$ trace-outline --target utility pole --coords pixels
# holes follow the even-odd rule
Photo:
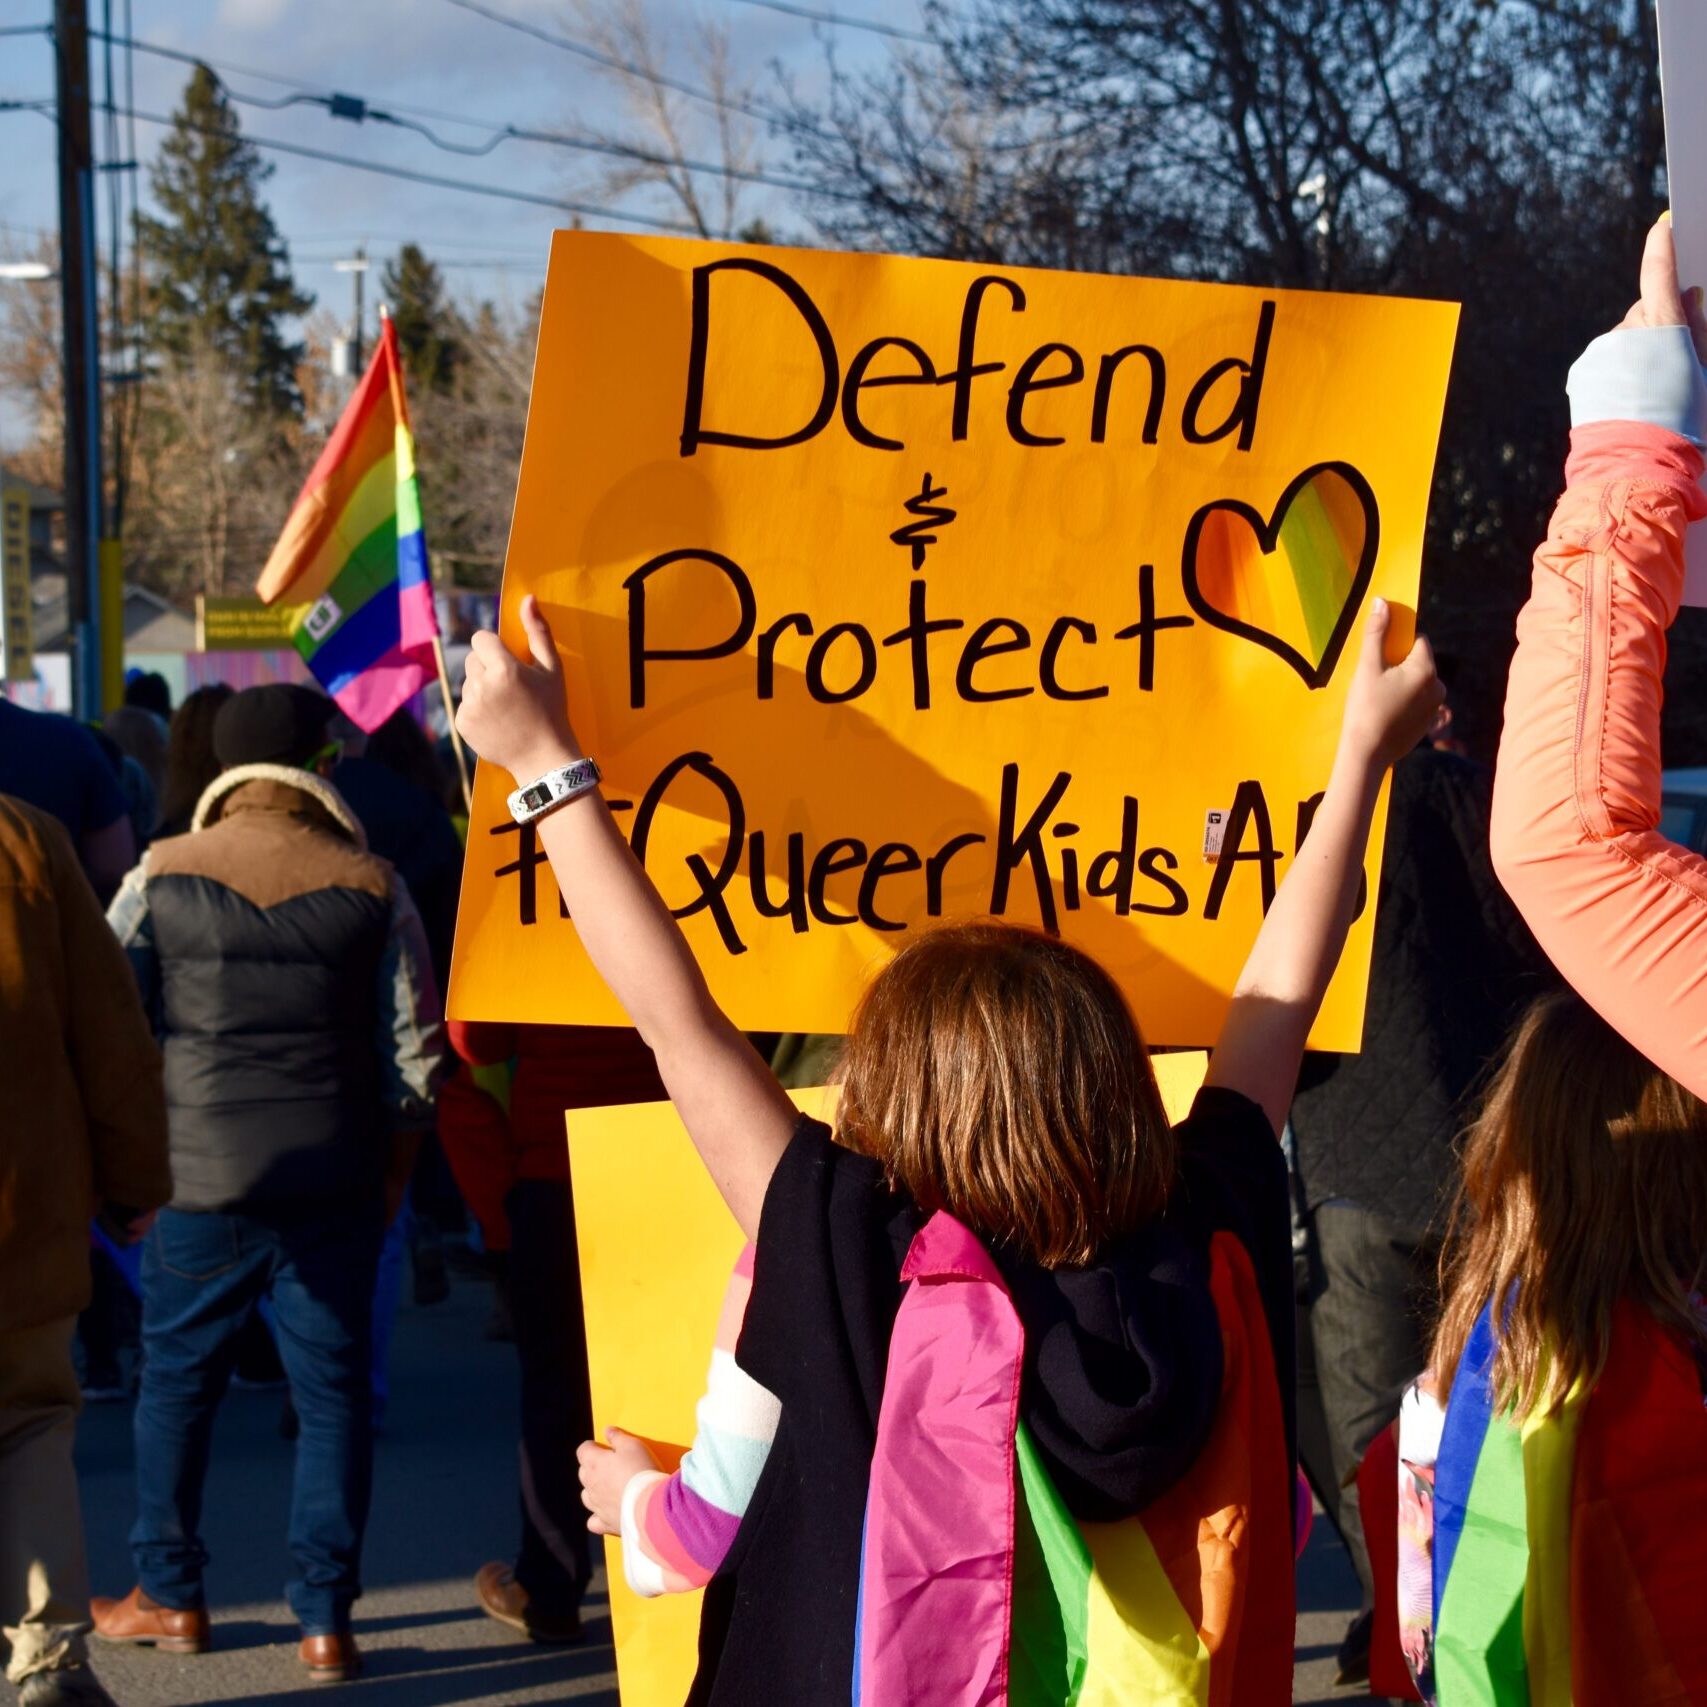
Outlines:
[[[350,377],[353,385],[359,382],[363,372],[364,340],[364,279],[369,263],[364,246],[358,246],[351,258],[335,260],[332,264],[335,271],[351,273],[353,280],[353,316],[349,337],[341,341],[346,348],[334,351],[334,373]]]
[[[54,0],[54,23],[57,75],[58,170],[64,395],[64,488],[69,606],[76,625],[74,700],[79,717],[96,718],[103,712],[101,547],[104,513],[101,456],[101,407],[94,218],[94,163],[92,158],[87,8],[84,0]]]

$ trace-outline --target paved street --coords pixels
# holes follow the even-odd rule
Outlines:
[[[1295,1644],[1294,1702],[1314,1707],[1369,1701],[1368,1697],[1353,1689],[1334,1689],[1335,1655],[1359,1600],[1356,1578],[1347,1553],[1322,1514],[1317,1512],[1309,1545],[1300,1564],[1298,1587],[1299,1608]]]
[[[306,1684],[294,1661],[295,1632],[280,1594],[287,1567],[283,1543],[291,1450],[276,1432],[280,1398],[276,1393],[233,1392],[220,1413],[204,1530],[214,1557],[208,1583],[216,1621],[216,1651],[196,1659],[101,1647],[96,1662],[121,1707],[264,1701],[285,1707],[349,1698],[353,1707],[487,1707],[568,1701],[608,1707],[616,1705],[604,1597],[598,1586],[587,1608],[590,1641],[580,1650],[534,1648],[473,1608],[470,1580],[480,1562],[506,1556],[514,1543],[515,1387],[512,1349],[482,1338],[490,1294],[482,1283],[454,1275],[451,1301],[430,1310],[404,1305],[395,1342],[391,1414],[379,1455],[374,1513],[367,1551],[367,1594],[358,1610],[358,1629],[369,1664],[365,1679],[342,1694]],[[133,1581],[124,1537],[132,1516],[130,1406],[104,1405],[86,1411],[79,1436],[86,1520],[96,1590],[123,1593]],[[1355,1701],[1352,1692],[1333,1692],[1331,1658],[1349,1614],[1351,1576],[1342,1551],[1319,1522],[1302,1578],[1297,1702]],[[0,1702],[14,1699],[0,1682]]]
[[[582,1649],[538,1648],[480,1614],[472,1602],[471,1577],[482,1561],[507,1557],[515,1544],[516,1393],[513,1348],[482,1337],[492,1294],[485,1284],[454,1274],[451,1300],[430,1310],[403,1305],[394,1346],[390,1414],[379,1448],[358,1629],[368,1666],[354,1699],[373,1707],[584,1702],[590,1707],[616,1707],[603,1587],[587,1605],[589,1641]],[[309,1685],[295,1662],[296,1630],[282,1599],[291,1449],[276,1432],[282,1396],[275,1392],[231,1392],[219,1416],[204,1530],[213,1558],[207,1583],[216,1625],[215,1651],[191,1658],[98,1646],[97,1667],[122,1707],[175,1707],[181,1703],[327,1703],[337,1692]],[[133,1580],[125,1538],[132,1515],[130,1406],[106,1405],[87,1409],[80,1428],[80,1463],[93,1577],[97,1592],[124,1593]]]

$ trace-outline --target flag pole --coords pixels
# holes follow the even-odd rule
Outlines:
[[[457,728],[451,687],[443,644],[435,622],[432,642],[438,680],[457,767],[458,777],[467,814],[472,823],[472,792],[466,752]],[[403,397],[401,372],[393,368],[398,404],[405,428],[408,424],[405,401]],[[356,338],[359,349],[360,329],[360,275],[359,270],[356,275]],[[382,302],[379,308],[382,330],[391,319],[388,304]]]
[[[472,821],[472,794],[466,753],[457,727],[446,658],[441,637],[436,631],[433,636],[433,648],[439,683],[456,760],[459,779],[468,816]]]

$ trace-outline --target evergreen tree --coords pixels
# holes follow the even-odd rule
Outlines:
[[[295,369],[303,348],[288,338],[284,323],[312,307],[313,297],[298,290],[292,277],[285,245],[259,192],[273,170],[242,137],[236,113],[214,72],[198,64],[151,172],[152,193],[160,215],[139,217],[138,236],[148,276],[146,334],[151,352],[180,362],[209,351],[228,361],[251,402],[271,413],[300,411]]]
[[[417,244],[403,244],[395,260],[387,263],[382,274],[382,300],[386,303],[394,323],[406,373],[413,387],[422,390],[445,391],[453,384],[466,353],[458,333],[458,322],[445,297],[442,274]]]

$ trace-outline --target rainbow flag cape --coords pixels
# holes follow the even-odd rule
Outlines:
[[[1592,1392],[1574,1388],[1558,1414],[1519,1421],[1494,1409],[1489,1376],[1497,1341],[1487,1309],[1473,1332],[1452,1387],[1436,1471],[1434,1553],[1435,1681],[1440,1707],[1589,1707],[1628,1702],[1646,1707],[1707,1701],[1707,1634],[1700,1609],[1707,1586],[1707,1420],[1700,1373],[1691,1355],[1637,1306],[1626,1302],[1615,1312],[1607,1366]]]
[[[1254,1273],[1242,1246],[1224,1233],[1213,1240],[1211,1282],[1225,1343],[1224,1389],[1211,1437],[1187,1477],[1146,1510],[1121,1524],[1080,1524],[1068,1512],[1018,1414],[1023,1327],[998,1270],[977,1238],[940,1211],[915,1238],[901,1275],[909,1283],[892,1337],[867,1506],[855,1652],[854,1707],[1104,1707],[1138,1702],[1176,1707],[1278,1707],[1291,1699],[1294,1594],[1291,1503],[1278,1384]]]
[[[312,672],[352,720],[365,730],[374,730],[434,676],[433,643],[438,632],[424,539],[414,452],[395,329],[389,316],[382,316],[380,338],[370,364],[303,487],[255,589],[266,604],[286,599],[299,608],[292,629],[294,644]]]

